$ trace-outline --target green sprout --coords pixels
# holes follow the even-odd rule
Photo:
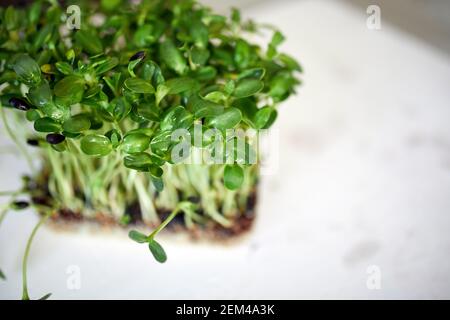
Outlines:
[[[211,226],[228,229],[234,226],[245,213],[258,180],[258,163],[250,160],[250,155],[258,156],[257,141],[250,137],[228,136],[228,131],[252,129],[258,131],[270,128],[276,120],[279,104],[295,93],[302,69],[295,59],[279,50],[285,37],[275,28],[242,19],[238,10],[233,9],[229,17],[219,15],[193,0],[142,0],[138,4],[126,1],[68,1],[67,5],[77,4],[82,12],[80,30],[68,29],[66,8],[56,1],[38,1],[25,8],[0,8],[0,110],[5,130],[27,160],[31,170],[30,178],[21,190],[42,218],[31,234],[24,257],[24,298],[29,298],[26,282],[26,264],[32,240],[36,232],[52,213],[68,211],[87,219],[94,219],[100,213],[121,225],[132,225],[140,222],[155,230],[147,236],[132,230],[129,235],[135,242],[146,243],[157,261],[164,262],[167,258],[164,250],[154,238],[171,221],[181,218],[187,229],[203,229]],[[182,162],[202,157],[206,154],[216,162],[194,164]],[[266,45],[262,46],[248,40],[263,35],[272,36]],[[235,150],[234,144],[245,146],[245,154]],[[230,141],[232,150],[222,146]],[[190,153],[185,154],[183,146],[188,146]],[[40,171],[36,167],[36,159],[40,161]],[[166,219],[163,212],[172,212]],[[138,214],[131,212],[137,206]]]

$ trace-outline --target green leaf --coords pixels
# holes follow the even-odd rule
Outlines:
[[[79,102],[82,100],[84,91],[84,83],[85,85],[84,79],[78,76],[74,75],[70,75],[57,82],[54,88],[54,92],[55,96],[62,98],[67,104],[71,105]]]
[[[164,183],[162,179],[157,177],[151,176],[151,181],[157,192],[162,192],[164,188]]]
[[[149,169],[149,171],[152,177],[159,178],[161,178],[164,172],[162,168],[156,165],[152,164]]]
[[[66,131],[70,133],[79,133],[87,130],[90,129],[91,123],[91,122],[87,115],[81,114],[73,116],[71,118],[64,122],[63,127],[64,131]]]
[[[6,277],[2,270],[0,268],[0,277],[2,280],[6,280]]]
[[[263,89],[264,85],[262,81],[255,79],[246,79],[248,78],[238,81],[238,82],[234,91],[233,96],[237,98],[242,98],[254,95]]]
[[[148,242],[148,238],[146,235],[139,232],[135,230],[131,230],[128,235],[129,237],[129,238],[138,243],[144,243]]]
[[[152,152],[158,154],[158,155],[162,155],[168,151],[172,143],[171,138],[172,131],[159,131],[152,139],[151,143],[150,144]]]
[[[61,128],[60,124],[56,121],[49,117],[42,117],[44,118],[37,119],[34,123],[34,129],[39,132],[58,132],[62,129]]]
[[[274,108],[266,106],[258,110],[255,115],[253,121],[256,129],[266,129],[270,127],[273,124],[277,117],[277,112]]]
[[[250,78],[260,80],[264,77],[265,73],[265,69],[263,68],[251,68],[253,69],[249,69],[245,70],[239,74],[238,79],[239,80],[247,78]]]
[[[147,81],[142,79],[136,78],[129,78],[125,80],[124,84],[126,88],[135,93],[154,93],[155,91],[154,87]]]
[[[209,38],[208,32],[208,28],[203,24],[201,20],[193,20],[190,25],[190,34],[196,46],[200,48],[204,48],[207,46]]]
[[[160,68],[155,62],[151,61],[146,61],[143,65],[142,77],[143,79],[151,82],[154,87],[158,87],[160,85],[164,83],[164,77]]]
[[[35,51],[41,48],[45,43],[49,42],[52,36],[54,29],[55,29],[53,24],[47,24],[46,26],[45,24],[34,39],[32,46]]]
[[[116,67],[119,63],[119,60],[115,57],[111,57],[113,58],[108,58],[104,61],[96,66],[95,71],[97,75],[99,75],[111,70],[112,69]]]
[[[301,72],[303,71],[301,66],[295,59],[290,56],[286,54],[281,53],[278,55],[278,59],[282,62],[283,62],[285,66],[291,70],[293,70]]]
[[[167,258],[167,256],[163,248],[156,240],[152,239],[149,242],[149,248],[156,261],[162,263],[166,262]]]
[[[73,73],[73,69],[71,65],[69,63],[65,62],[64,62],[58,61],[60,62],[56,62],[55,65],[58,71],[65,75],[69,75]]]
[[[230,190],[234,190],[238,189],[242,185],[244,178],[244,174],[243,170],[239,165],[235,164],[233,165],[226,165],[224,171],[224,184],[226,188]]]
[[[190,58],[192,62],[193,63],[199,66],[201,66],[205,64],[209,58],[210,54],[210,53],[208,50],[200,48],[194,47],[190,52]]]
[[[81,139],[81,149],[85,154],[93,156],[104,156],[108,155],[111,151],[112,147],[111,141],[105,136],[97,134],[91,134],[86,136]]]
[[[136,47],[145,47],[149,45],[155,41],[156,40],[154,35],[153,34],[153,26],[150,24],[146,24],[141,26],[134,32],[133,39],[133,43],[134,43]]]
[[[111,101],[108,107],[108,109],[113,116],[116,121],[119,121],[126,117],[130,112],[132,107],[131,106],[127,99],[123,97],[117,97]]]
[[[121,139],[121,134],[116,129],[112,129],[106,133],[105,134],[105,135],[111,142],[114,149],[118,147],[120,143]]]
[[[241,69],[247,68],[249,66],[251,58],[251,49],[249,44],[245,41],[241,39],[239,39],[236,44],[236,46],[234,54],[234,60],[237,66]]]
[[[26,111],[26,119],[29,121],[34,121],[40,118],[41,117],[38,111],[34,109],[33,109]]]
[[[15,10],[13,6],[8,6],[4,13],[4,24],[7,30],[10,31],[16,29],[19,25],[19,15],[17,11]]]
[[[124,164],[127,168],[139,171],[149,171],[150,167],[152,163],[150,155],[148,153],[142,152],[143,153],[138,153],[127,155],[124,159]]]
[[[27,96],[30,101],[33,105],[37,107],[41,107],[52,102],[52,93],[49,84],[45,79],[44,81],[42,81],[37,85],[30,88],[28,93]]]
[[[160,103],[164,98],[170,92],[170,88],[163,84],[159,84],[161,85],[158,85],[155,95],[156,105],[159,105]]]
[[[129,74],[133,77],[136,77],[134,70],[139,63],[145,58],[145,51],[139,51],[129,58],[128,69]]]
[[[150,141],[150,137],[144,134],[140,133],[132,133],[125,136],[122,143],[122,147],[125,152],[130,154],[135,153],[139,153],[144,151],[149,148]]]
[[[242,114],[240,110],[236,108],[232,107],[225,109],[225,111],[221,114],[212,118],[208,119],[206,123],[210,126],[219,129],[219,130],[223,130],[230,129],[234,127],[240,122],[242,118]]]
[[[175,130],[181,128],[187,129],[192,125],[193,121],[193,115],[187,112],[185,108],[181,106],[177,106],[168,110],[168,111],[161,121],[160,126],[161,130],[165,131],[168,130]]]
[[[21,81],[29,85],[31,85],[39,83],[41,79],[41,71],[39,66],[34,59],[30,58],[27,54],[21,54],[14,60],[13,68],[15,72]]]
[[[179,94],[187,91],[191,91],[191,92],[199,89],[199,85],[197,81],[194,79],[186,77],[182,77],[180,78],[174,78],[169,80],[165,82],[164,86],[168,87],[169,89],[169,94]]]
[[[206,66],[198,69],[195,74],[195,78],[200,81],[205,81],[213,80],[217,75],[217,69],[212,66]]]
[[[192,110],[196,119],[207,117],[213,117],[221,115],[224,111],[224,106],[208,100],[202,99],[201,97],[197,96],[192,96],[189,102],[192,108]]]
[[[95,55],[99,54],[103,52],[103,47],[102,43],[100,39],[97,35],[92,33],[85,30],[79,30],[75,33],[74,37],[79,46],[81,46],[88,54]]]
[[[169,39],[165,41],[160,45],[160,55],[161,59],[167,66],[169,68],[181,75],[185,74],[187,70],[186,60],[172,41]]]
[[[137,107],[137,113],[146,120],[158,122],[160,121],[160,110],[156,105],[155,103],[147,103],[143,102],[145,103],[140,103]]]

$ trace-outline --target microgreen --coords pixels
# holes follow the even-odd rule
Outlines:
[[[293,94],[300,82],[298,76],[302,69],[296,59],[280,51],[285,38],[280,31],[274,31],[264,47],[248,40],[266,32],[265,26],[244,19],[235,8],[228,17],[219,15],[195,1],[141,1],[137,3],[117,0],[96,2],[84,0],[77,1],[82,13],[80,30],[66,30],[66,9],[56,1],[36,0],[29,7],[17,9],[11,6],[0,9],[0,91],[0,109],[5,129],[26,158],[32,170],[32,181],[43,182],[50,198],[43,202],[54,211],[68,208],[84,215],[87,208],[109,215],[123,225],[131,224],[128,206],[138,205],[142,222],[157,227],[149,236],[133,231],[128,235],[136,242],[147,244],[157,262],[165,262],[167,258],[163,248],[154,238],[176,216],[183,211],[186,227],[210,222],[225,228],[233,226],[238,215],[245,211],[245,205],[258,180],[257,164],[248,160],[259,152],[253,149],[256,143],[249,138],[243,139],[247,155],[235,150],[213,150],[222,139],[215,134],[223,134],[232,129],[269,129],[276,120],[279,104]],[[194,165],[176,163],[172,156],[183,142],[193,149],[192,157],[208,152],[225,161],[221,163]],[[42,173],[36,172],[27,145],[35,147],[44,166]],[[29,298],[26,285],[26,263],[30,244],[24,258],[24,298]],[[38,199],[42,190],[26,189],[31,199]],[[174,210],[163,222],[159,212],[162,208]],[[92,25],[93,15],[101,14],[106,18],[97,25]],[[186,200],[193,196],[201,199],[195,207]],[[8,209],[21,209],[26,204],[17,202]],[[199,132],[203,140],[195,142]],[[29,131],[27,121],[34,130]],[[178,135],[181,130],[188,135]]]

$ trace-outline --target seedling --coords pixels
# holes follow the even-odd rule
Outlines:
[[[251,161],[248,153],[222,147],[223,142],[241,145],[251,154],[258,154],[255,141],[246,136],[229,138],[225,133],[235,129],[267,130],[276,121],[278,104],[293,94],[299,82],[296,75],[302,70],[295,59],[278,50],[284,38],[280,32],[251,21],[242,21],[238,10],[233,10],[230,17],[220,16],[194,1],[143,0],[138,4],[126,1],[77,1],[81,12],[80,30],[69,29],[65,23],[66,9],[54,1],[34,1],[31,6],[24,8],[0,8],[0,109],[5,129],[29,162],[31,172],[20,191],[7,194],[13,198],[6,209],[23,209],[26,204],[15,199],[20,195],[28,196],[30,205],[41,214],[41,220],[33,230],[26,248],[23,264],[23,299],[29,298],[26,282],[26,264],[33,237],[41,225],[48,219],[59,220],[66,213],[91,221],[100,214],[122,226],[141,223],[155,230],[147,235],[131,230],[129,237],[139,243],[146,243],[157,262],[165,262],[167,258],[165,251],[155,238],[170,222],[176,220],[189,230],[231,229],[238,225],[251,204],[258,178],[258,164]],[[247,40],[269,32],[274,34],[266,46],[259,46]],[[203,156],[206,152],[216,163],[189,164],[184,161]],[[40,160],[41,170],[36,169],[36,158]]]

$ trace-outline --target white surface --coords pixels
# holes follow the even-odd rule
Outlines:
[[[278,25],[288,39],[283,49],[300,59],[305,69],[304,84],[298,95],[282,106],[277,127],[280,131],[280,167],[278,175],[264,177],[260,190],[258,218],[252,234],[236,244],[226,246],[189,243],[166,237],[162,240],[170,257],[165,265],[155,263],[145,247],[130,242],[124,233],[90,235],[56,232],[49,229],[41,229],[32,248],[29,277],[31,296],[36,297],[51,291],[56,298],[314,298],[450,298],[450,234],[450,69],[450,60],[426,45],[399,32],[384,23],[380,32],[366,29],[364,10],[360,12],[335,1],[293,1],[281,6],[274,2],[246,10],[243,15]],[[0,265],[8,277],[8,282],[0,282],[0,298],[20,298],[20,262],[26,239],[36,219],[31,212],[10,214],[0,229]],[[0,190],[16,185],[24,166],[15,157],[2,155]],[[75,264],[81,269],[81,290],[67,289],[67,267]],[[366,285],[370,265],[380,266],[381,274],[381,290],[369,290]]]

